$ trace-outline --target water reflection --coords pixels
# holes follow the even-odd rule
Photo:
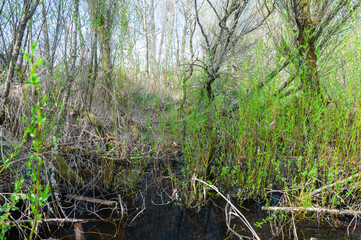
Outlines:
[[[184,239],[224,239],[227,235],[227,230],[222,210],[218,208],[209,201],[202,210],[198,212],[191,210],[183,210],[178,207],[171,204],[163,206],[154,206],[145,210],[143,215],[133,222],[131,226],[126,228],[126,239],[145,239],[149,240],[156,239],[164,240],[169,239],[179,240]]]
[[[201,240],[238,239],[234,236],[229,236],[225,222],[224,211],[221,207],[217,207],[220,203],[209,202],[198,212],[193,210],[183,209],[173,203],[166,205],[156,205],[149,203],[141,214],[129,225],[130,220],[128,218],[128,224],[120,223],[119,221],[97,222],[84,223],[83,227],[85,234],[86,240],[111,239],[143,240]],[[357,228],[348,235],[346,228],[334,228],[308,221],[308,222],[297,223],[297,229],[298,239],[305,239],[324,240],[333,239],[337,240],[348,239],[361,239],[361,229]],[[247,204],[248,210],[241,208],[242,212],[253,226],[255,222],[259,222],[266,216],[265,212],[261,210],[260,204],[254,203]],[[274,236],[268,223],[261,228],[253,227],[261,239],[294,239],[291,232],[288,227],[283,229],[283,235]],[[67,240],[74,239],[74,231],[71,224],[59,229],[52,229],[52,238],[61,239]],[[251,237],[246,229],[242,228],[242,223],[234,219],[233,222],[237,228],[238,233],[245,236]]]

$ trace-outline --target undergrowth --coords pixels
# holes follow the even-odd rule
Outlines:
[[[344,47],[334,53],[335,59],[327,64],[335,64],[338,60],[336,56],[341,53],[348,61],[343,67],[343,71],[320,72],[322,81],[321,94],[317,94],[305,86],[298,88],[303,82],[308,69],[297,69],[300,73],[291,86],[292,94],[286,95],[277,94],[277,86],[281,83],[280,78],[276,78],[271,86],[257,91],[257,81],[253,81],[252,94],[240,88],[237,94],[237,106],[232,105],[224,91],[220,89],[214,100],[205,99],[198,101],[204,96],[197,90],[189,95],[183,112],[176,108],[170,113],[168,130],[175,142],[180,142],[185,164],[179,172],[172,174],[174,181],[182,191],[186,205],[191,206],[198,203],[204,197],[202,185],[191,184],[190,177],[195,176],[216,186],[224,192],[236,194],[240,200],[250,199],[268,200],[274,192],[285,193],[291,200],[282,204],[287,205],[309,207],[347,208],[359,211],[360,179],[359,171],[360,159],[360,126],[361,128],[359,73],[355,73],[355,69],[360,69],[357,57],[360,53],[360,45],[356,40],[352,51],[346,51]],[[301,67],[297,61],[290,63],[289,70]],[[318,67],[322,69],[331,67],[320,62]],[[252,83],[252,79],[244,78],[245,82]],[[265,76],[263,72],[252,76]],[[202,79],[202,73],[195,76]],[[316,191],[323,187],[323,191]]]

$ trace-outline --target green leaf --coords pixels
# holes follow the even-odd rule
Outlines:
[[[29,200],[32,202],[36,202],[37,200],[37,198],[35,194],[34,193],[30,193],[29,196]]]
[[[34,41],[31,45],[31,55],[32,57],[35,56],[35,50],[37,43],[37,41]]]
[[[48,98],[47,94],[46,96],[45,94],[41,102],[42,105],[44,105]]]
[[[44,189],[43,193],[42,194],[43,199],[46,200],[47,200],[50,195],[49,190],[50,189],[48,184]]]
[[[29,53],[26,53],[23,55],[24,59],[25,59],[30,62],[30,58],[28,54]]]
[[[42,58],[38,58],[36,64],[37,67],[41,65],[43,63],[44,59]]]
[[[36,221],[38,221],[42,218],[42,214],[40,212],[37,216],[36,214],[36,219],[35,217]]]
[[[11,207],[11,211],[15,211],[20,209],[14,205]]]

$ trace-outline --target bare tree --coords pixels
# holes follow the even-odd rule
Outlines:
[[[51,78],[53,76],[53,72],[54,64],[56,59],[55,55],[58,48],[59,43],[61,36],[62,25],[61,24],[63,16],[62,18],[62,16],[64,9],[64,2],[62,1],[58,1],[56,11],[56,26],[54,30],[55,34],[53,36],[51,49],[49,62],[50,74]],[[50,40],[49,43],[50,45]]]
[[[67,73],[66,83],[65,87],[64,104],[63,109],[63,113],[60,113],[59,121],[58,122],[58,126],[55,132],[57,134],[60,130],[62,120],[67,118],[68,105],[70,97],[72,85],[76,76],[76,66],[75,66],[77,58],[78,48],[78,37],[79,15],[79,0],[74,0],[73,5],[73,17],[72,28],[70,62],[70,66],[66,67]]]
[[[0,32],[2,43],[2,51],[1,55],[0,64],[1,69],[3,69],[7,62],[6,58],[7,48],[6,44],[7,45],[5,40],[4,33],[2,25],[6,23],[3,22],[3,19],[1,19],[0,26]],[[7,0],[2,0],[0,8],[0,15],[4,14],[3,13],[3,11],[6,1]]]
[[[212,9],[216,19],[216,23],[211,27],[207,29],[204,23],[206,20],[200,16],[200,7],[197,0],[194,0],[194,4],[196,13],[196,20],[204,40],[204,47],[206,54],[206,60],[202,62],[202,66],[207,76],[202,91],[206,90],[209,99],[213,99],[212,85],[215,80],[219,78],[219,71],[221,67],[228,59],[231,56],[240,40],[240,39],[256,30],[270,15],[273,9],[273,4],[270,6],[267,5],[267,1],[262,2],[231,0],[222,1],[222,5],[218,6],[211,2],[213,1],[207,0],[208,5]],[[261,14],[261,10],[266,9],[266,14]]]
[[[162,29],[160,41],[158,51],[158,55],[157,59],[158,65],[158,72],[160,72],[161,71],[162,63],[163,48],[164,42],[166,38],[166,33],[167,25],[169,24],[169,20],[168,9],[167,7],[165,12],[164,10],[164,16],[162,25]]]
[[[152,71],[155,71],[156,61],[156,38],[155,19],[155,5],[154,0],[150,0],[149,8],[150,22],[149,21],[150,25],[148,29],[147,27],[147,33],[149,30],[149,58],[150,64]]]
[[[157,71],[156,64],[156,39],[155,16],[155,4],[154,0],[150,0],[149,3],[145,0],[139,1],[141,0],[138,0],[138,5],[143,7],[139,7],[137,12],[142,20],[143,33],[145,38],[146,50],[146,57],[145,55],[146,63],[146,71],[147,75],[150,75],[150,71],[154,72],[153,73]]]

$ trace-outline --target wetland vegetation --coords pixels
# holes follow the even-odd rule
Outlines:
[[[139,239],[146,232],[149,239],[235,239],[245,237],[257,239],[282,238],[358,238],[361,212],[361,83],[361,33],[360,0],[223,0],[219,1],[205,0],[101,0],[0,0],[0,153],[0,238],[38,239],[52,237],[68,239]],[[342,229],[342,235],[324,235],[304,230],[315,223],[323,228]],[[180,221],[171,221],[171,227],[162,220],[173,217]]]

